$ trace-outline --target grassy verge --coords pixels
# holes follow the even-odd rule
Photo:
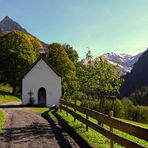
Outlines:
[[[29,107],[27,108],[33,111],[41,113],[45,112],[49,110],[49,108],[45,107],[41,108],[35,107]]]
[[[60,112],[59,110],[57,113],[57,114],[63,118],[77,133],[81,136],[91,145],[96,148],[98,147],[101,148],[109,148],[110,146],[110,140],[105,137],[97,132],[90,128],[89,129],[87,133],[86,129],[86,125],[81,122],[77,120],[74,123],[73,115],[72,117],[69,113],[68,118],[65,111]],[[140,145],[145,146],[143,147],[148,147],[148,142],[135,137],[125,133],[118,130],[114,129],[114,133],[120,136],[130,140],[139,144]],[[30,110],[34,111],[42,113],[48,111],[49,111],[48,113],[54,120],[55,116],[51,113],[53,112],[50,112],[49,108],[38,108],[35,107],[31,108],[28,109],[32,109]],[[121,120],[125,122],[133,124],[144,127],[144,128],[148,128],[148,125],[146,124],[139,123],[127,120],[119,119],[117,120]],[[123,147],[115,143],[114,147],[116,148],[120,148]],[[97,123],[97,121],[95,119],[91,118],[88,119],[92,121],[92,122]],[[106,125],[105,125],[102,127],[108,130],[110,128]],[[85,117],[85,115],[79,112],[76,113],[78,113],[82,116]]]
[[[11,102],[20,102],[20,99],[16,97],[11,95],[1,94],[0,95],[0,105],[5,104]]]
[[[0,111],[0,135],[2,133],[2,129],[5,121],[5,116],[4,112]]]
[[[148,128],[148,124],[146,124],[138,122],[128,120],[124,119],[116,118],[118,120],[128,123],[142,127],[147,128]]]
[[[105,138],[104,136],[89,128],[89,130],[90,131],[86,132],[86,128],[85,124],[82,123],[76,120],[76,122],[74,122],[73,117],[70,115],[68,115],[68,118],[65,111],[61,111],[63,112],[56,112],[66,121],[67,121],[70,126],[74,128],[76,132],[84,138],[89,144],[95,146],[93,147],[105,148],[103,147],[108,148],[110,147],[110,143],[109,139]],[[120,136],[137,143],[145,147],[148,147],[148,142],[135,137],[125,133],[118,130],[114,130],[114,133]],[[115,148],[118,148],[123,147],[117,144],[114,145]],[[93,122],[97,123],[97,121],[91,118],[88,119],[91,120]],[[108,129],[110,128],[106,125],[102,126],[106,129]],[[146,128],[148,126],[142,126]],[[80,114],[83,116],[86,116],[84,115]],[[139,123],[137,124],[135,125],[139,125]],[[142,125],[140,124],[141,127],[143,124]],[[131,123],[130,120],[129,122]]]
[[[5,104],[11,102],[20,102],[20,99],[18,97],[11,95],[12,90],[13,89],[9,86],[0,85],[0,105],[3,104]]]
[[[0,84],[0,90],[1,92],[12,93],[12,88],[10,86],[6,85]]]
[[[92,129],[90,127],[87,133],[86,129],[86,125],[81,122],[77,120],[76,121],[75,123],[74,120],[73,115],[72,117],[69,113],[68,118],[65,111],[59,112],[58,110],[57,114],[61,116],[66,122],[68,122],[69,125],[74,128],[77,133],[81,136],[91,145],[96,148],[109,148],[110,146],[110,140],[105,137],[101,134],[100,134]],[[115,148],[121,148],[121,146],[116,144],[115,143]],[[94,119],[93,122],[96,122]]]

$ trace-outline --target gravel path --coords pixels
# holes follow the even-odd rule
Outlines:
[[[14,109],[6,108],[8,109],[3,109],[7,114],[7,118],[4,129],[4,134],[0,136],[0,148],[60,148],[79,148],[78,144],[75,142],[73,138],[69,136],[62,127],[58,125],[57,121],[52,120],[49,116],[50,121],[46,121],[40,114],[24,108],[20,108]]]

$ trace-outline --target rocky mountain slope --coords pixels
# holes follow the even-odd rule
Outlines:
[[[138,60],[139,58],[142,54],[143,53],[140,53],[134,56],[127,54],[121,53],[117,53],[111,52],[113,53],[107,53],[102,55],[106,58],[107,58],[110,63],[118,63],[119,67],[123,68],[128,72],[130,72],[132,70],[133,66]]]
[[[109,63],[113,65],[118,65],[118,70],[120,75],[123,75],[132,70],[134,64],[138,61],[139,57],[143,54],[143,52],[138,54],[134,56],[127,54],[122,53],[118,53],[110,52],[112,53],[108,53],[101,55],[106,58]],[[82,62],[85,64],[89,63],[87,62],[89,61],[93,61],[98,60],[98,58],[92,59],[94,58],[85,58],[87,59],[83,59]]]
[[[148,86],[148,48],[140,57],[138,61],[134,64],[133,68],[130,73],[127,73],[124,77],[125,80],[120,90],[121,94],[121,97],[128,96],[137,89],[140,89],[144,86]]]
[[[0,27],[2,30],[2,32],[6,33],[11,31],[14,30],[18,30],[23,32],[28,33],[27,31],[16,22],[12,20],[12,19],[7,16],[0,22]]]
[[[33,35],[28,32],[27,31],[27,30],[23,28],[20,24],[16,22],[12,19],[10,17],[6,16],[1,22],[0,20],[0,27],[3,33],[5,33],[9,32],[13,30],[18,30],[31,35],[32,37]],[[42,41],[40,42],[44,45],[43,46],[47,47],[49,45],[47,44]]]

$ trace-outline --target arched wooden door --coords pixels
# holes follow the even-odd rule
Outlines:
[[[41,87],[38,91],[38,105],[41,106],[46,106],[46,92],[45,88]]]

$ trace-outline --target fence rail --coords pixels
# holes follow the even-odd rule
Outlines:
[[[80,114],[76,113],[76,110],[84,114],[88,117],[88,116],[93,118],[100,122],[105,124],[113,128],[117,129],[121,131],[129,134],[144,140],[147,140],[148,142],[148,129],[144,128],[138,126],[123,122],[108,116],[99,112],[94,111],[87,108],[82,107],[78,106],[75,104],[68,102],[64,100],[60,100],[60,108],[70,114],[76,119],[86,124],[86,126],[91,128],[100,133],[111,140],[119,144],[128,148],[134,147],[135,148],[145,148],[136,143],[124,138],[117,135],[112,132],[105,129],[99,125],[98,125],[83,117]]]

